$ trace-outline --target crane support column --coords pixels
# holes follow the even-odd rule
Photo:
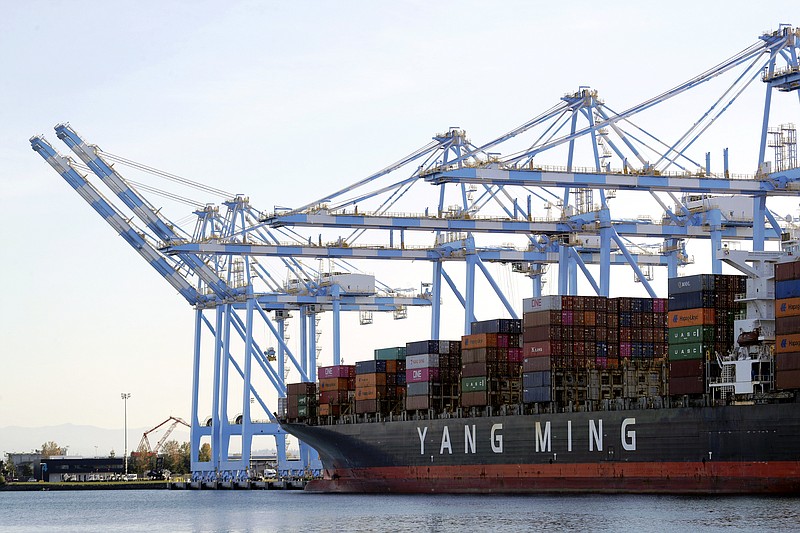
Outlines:
[[[722,274],[722,261],[717,257],[717,253],[722,247],[721,224],[721,213],[719,209],[711,209],[706,214],[710,229],[710,237],[712,264],[712,274]]]
[[[333,305],[333,365],[341,365],[340,342],[340,329],[341,325],[340,320],[341,307],[340,288],[338,284],[334,284],[332,287]]]
[[[442,261],[434,261],[433,264],[431,304],[431,340],[437,340],[440,338],[441,306]]]
[[[599,218],[600,216],[600,290],[598,295],[608,297],[610,292],[610,275],[611,235],[612,231],[610,217],[610,212],[608,208],[600,209]]]
[[[766,201],[766,195],[756,195],[753,199],[753,236],[752,243],[753,251],[764,251],[765,237],[765,223]]]
[[[475,281],[475,266],[477,257],[473,250],[467,252],[465,264],[466,269],[465,298],[465,320],[464,331],[466,336],[471,333],[471,323],[476,320],[474,315]]]
[[[249,466],[249,459],[251,455],[252,439],[250,404],[251,386],[251,377],[253,341],[253,316],[255,300],[253,294],[253,288],[251,283],[247,288],[246,317],[246,336],[244,356],[244,380],[242,398],[241,450],[240,470],[247,470]]]

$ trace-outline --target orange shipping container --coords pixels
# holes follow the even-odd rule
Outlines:
[[[348,378],[324,378],[319,380],[319,391],[325,391],[348,390]]]
[[[387,360],[386,363],[386,372],[389,373],[397,373],[397,360]]]
[[[594,311],[584,311],[584,324],[587,326],[595,326],[596,324],[596,312]]]
[[[462,348],[467,349],[493,347],[497,347],[497,333],[486,333],[482,334],[474,334],[462,336]]]
[[[677,311],[670,311],[668,318],[668,327],[670,328],[690,326],[709,325],[715,324],[715,310],[712,308],[697,308]]]
[[[356,388],[363,387],[386,386],[386,373],[369,373],[367,374],[360,374],[356,375]],[[369,399],[368,397],[363,399]]]
[[[386,391],[386,386],[381,386],[377,387],[371,386],[373,387],[357,387],[355,396],[357,401],[362,400],[368,400],[383,399],[387,396]]]
[[[775,300],[775,317],[797,316],[800,315],[800,297],[795,298],[783,299]]]
[[[776,353],[781,353],[800,352],[800,334],[792,334],[788,335],[776,335],[775,344]]]

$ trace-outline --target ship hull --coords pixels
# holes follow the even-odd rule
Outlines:
[[[471,493],[534,493],[557,492],[742,494],[747,493],[800,494],[800,411],[797,404],[655,409],[528,415],[519,415],[323,425],[283,424],[285,429],[317,450],[324,466],[324,478],[309,483],[307,490],[321,492]]]

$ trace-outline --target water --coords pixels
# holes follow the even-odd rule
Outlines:
[[[291,491],[142,491],[0,492],[0,531],[20,533],[49,531],[70,532],[144,531],[157,532],[386,531],[400,532],[439,531],[509,532],[526,531],[612,531],[616,532],[673,531],[685,533],[703,531],[777,531],[800,530],[800,498],[647,496],[613,495],[561,496],[347,495],[322,495]]]

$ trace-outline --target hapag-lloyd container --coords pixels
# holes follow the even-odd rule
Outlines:
[[[794,352],[800,352],[800,334],[791,334],[787,335],[776,335],[775,344],[775,350],[778,354]]]
[[[785,299],[775,300],[775,317],[778,318],[790,316],[800,316],[800,298],[787,298]]]
[[[692,309],[676,311],[669,311],[668,316],[668,328],[704,325],[711,325],[715,324],[715,310],[712,308],[698,308]]]

